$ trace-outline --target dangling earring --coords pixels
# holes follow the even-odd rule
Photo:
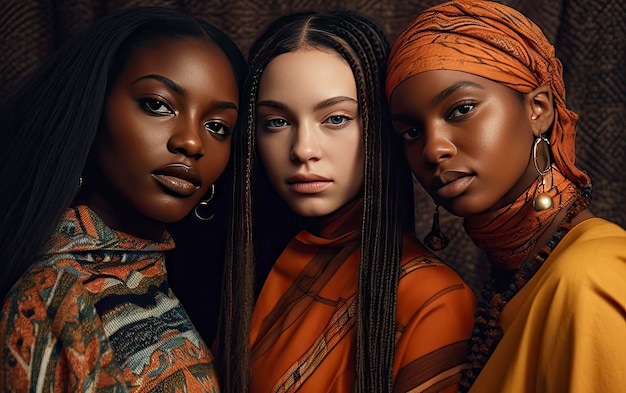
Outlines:
[[[542,135],[535,140],[533,148],[533,159],[535,167],[539,175],[539,183],[535,191],[535,196],[533,204],[534,211],[541,211],[553,208],[553,202],[552,198],[547,192],[552,188],[552,184],[550,189],[546,190],[546,180],[545,176],[549,173],[553,176],[549,153],[550,148],[550,144],[548,139]],[[546,165],[543,170],[539,168],[538,157],[538,149],[541,148],[541,153],[546,159]],[[550,182],[553,184],[553,177]]]
[[[200,208],[208,206],[209,202],[214,198],[215,194],[215,186],[216,185],[212,184],[211,189],[211,194],[207,199],[203,200],[195,207],[194,212],[197,218],[203,221],[207,221],[212,219],[214,216],[214,214],[211,214],[211,215],[207,217],[203,216],[198,212]]]
[[[82,175],[81,175],[78,180],[78,183],[76,187],[77,190],[80,190],[83,184],[83,179]]]
[[[438,251],[444,249],[448,245],[449,241],[448,237],[441,231],[439,224],[439,210],[438,212],[439,205],[436,205],[434,214],[433,218],[433,222],[431,231],[424,237],[424,242],[430,249],[434,251]]]

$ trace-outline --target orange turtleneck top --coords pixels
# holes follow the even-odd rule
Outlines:
[[[356,305],[361,215],[360,204],[346,206],[335,221],[323,229],[319,237],[303,230],[291,241],[275,263],[263,287],[253,313],[250,343],[252,364],[251,393],[282,392],[351,392],[354,385],[354,369]],[[475,297],[468,285],[451,269],[407,233],[404,238],[396,311],[396,345],[393,372],[394,392],[424,392],[455,391],[462,366],[466,360],[475,307]]]

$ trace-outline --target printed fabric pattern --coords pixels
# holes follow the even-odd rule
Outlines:
[[[330,216],[320,236],[303,230],[289,244],[275,263],[261,291],[253,312],[251,327],[251,393],[346,393],[354,391],[355,345],[360,228],[362,206],[360,201],[347,206]],[[458,382],[467,357],[475,307],[475,295],[458,275],[414,239],[413,234],[406,234],[403,239],[403,248],[396,314],[396,347],[393,369],[393,392],[440,392],[455,386]]]
[[[0,370],[0,390],[10,392],[36,391],[55,392],[77,391],[84,392],[219,392],[211,354],[167,283],[163,252],[174,247],[173,239],[166,233],[159,243],[134,237],[108,228],[97,215],[85,206],[78,206],[67,210],[36,263],[27,271],[8,294],[0,311],[0,336],[2,340],[2,366]]]

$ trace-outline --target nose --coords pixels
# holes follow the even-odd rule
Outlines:
[[[203,123],[201,122],[189,120],[180,122],[179,126],[173,132],[168,141],[168,150],[174,153],[182,154],[188,157],[197,158],[204,156],[205,152],[205,147],[203,141],[202,134],[207,132]]]
[[[294,133],[294,139],[291,148],[290,156],[293,161],[300,162],[317,161],[322,158],[322,151],[320,137],[319,133],[314,126],[307,124],[300,124]]]
[[[423,157],[425,162],[431,164],[436,165],[455,156],[457,152],[457,149],[450,136],[447,131],[432,127],[426,130],[426,139],[423,151]]]

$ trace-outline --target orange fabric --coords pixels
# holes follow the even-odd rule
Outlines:
[[[466,218],[464,222],[465,230],[477,246],[488,254],[492,265],[498,269],[507,270],[514,270],[519,268],[523,261],[527,259],[543,232],[539,229],[547,226],[563,208],[567,208],[578,195],[577,190],[571,181],[567,180],[558,170],[554,169],[551,175],[547,175],[552,182],[553,187],[545,192],[552,198],[555,208],[536,212],[533,207],[533,203],[539,183],[537,182],[511,204],[496,211]]]
[[[265,283],[253,312],[251,332],[251,358],[252,362],[251,393],[268,392],[352,392],[354,385],[354,346],[358,273],[361,203],[346,207],[318,237],[304,230],[294,238],[276,262]],[[417,388],[416,392],[454,390],[469,349],[468,342],[472,329],[475,299],[471,290],[452,269],[446,266],[408,234],[404,240],[401,276],[398,288],[396,346],[393,374],[395,392],[404,392]]]
[[[448,2],[429,8],[412,21],[396,40],[391,51],[388,66],[386,91],[389,98],[397,86],[409,77],[425,71],[444,69],[466,72],[496,81],[522,93],[527,93],[544,84],[551,88],[555,104],[555,118],[550,140],[555,163],[565,176],[579,187],[590,183],[589,177],[575,166],[575,130],[578,118],[577,114],[566,108],[565,93],[561,63],[555,56],[554,49],[538,26],[514,9],[493,1],[462,0]]]
[[[87,206],[81,205],[67,210],[43,249],[39,259],[25,272],[0,305],[0,350],[2,357],[0,368],[0,392],[158,392],[220,392],[212,355],[169,286],[163,253],[174,248],[174,241],[168,233],[159,242],[142,239],[111,229]]]

